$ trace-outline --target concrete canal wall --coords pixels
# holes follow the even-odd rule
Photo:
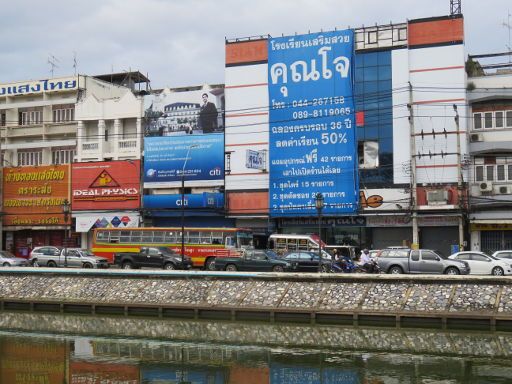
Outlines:
[[[351,324],[381,324],[407,326],[421,326],[426,324],[443,328],[457,328],[471,326],[498,329],[512,328],[512,279],[507,277],[428,276],[344,275],[236,273],[133,271],[101,271],[34,269],[3,269],[0,273],[0,310],[26,310],[77,313],[109,314],[218,319]]]
[[[278,348],[300,348],[330,351],[365,351],[425,354],[461,357],[475,357],[512,358],[512,332],[477,332],[456,330],[410,329],[296,324],[213,321],[123,317],[81,315],[69,314],[64,315],[42,313],[0,312],[0,330],[5,331],[54,335],[78,335],[89,338],[115,338],[120,344],[142,340],[148,346],[148,339],[160,342],[170,341],[181,348],[185,345],[192,349],[194,344],[204,348],[213,348],[212,355],[215,359],[222,350],[229,350],[229,346],[248,346],[254,351],[254,346]],[[158,356],[180,356],[174,353],[165,353]],[[130,348],[112,348],[121,351]],[[208,354],[202,354],[202,362]],[[238,356],[235,349],[233,355]]]

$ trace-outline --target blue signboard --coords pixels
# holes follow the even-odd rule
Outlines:
[[[182,170],[185,169],[184,176],[186,181],[223,181],[224,177],[224,133],[217,134],[146,137],[144,144],[144,179],[145,187],[165,186],[165,183],[182,182]]]
[[[195,194],[184,194],[184,206],[188,209],[194,208],[201,209],[211,208],[212,209],[224,207],[224,193],[208,193]],[[145,195],[143,199],[144,209],[150,209],[181,208],[181,194],[158,194],[156,195]]]
[[[316,193],[322,193],[325,201],[324,214],[341,214],[354,213],[358,206],[357,144],[355,132],[353,91],[353,30],[345,30],[270,39],[268,62],[269,69],[268,73],[270,112],[270,180],[269,193],[270,215],[275,216],[307,216],[316,215],[315,200]]]

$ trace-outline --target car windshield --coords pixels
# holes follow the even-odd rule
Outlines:
[[[273,259],[277,259],[278,257],[278,256],[274,251],[270,250],[266,250],[265,253],[268,258]]]
[[[448,258],[449,257],[445,255],[441,252],[437,250],[432,251],[434,252],[442,259],[443,259],[447,260]]]
[[[92,256],[96,256],[92,251],[83,249],[82,248],[81,252],[83,256],[87,256],[91,257]]]

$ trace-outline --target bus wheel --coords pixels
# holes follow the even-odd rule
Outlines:
[[[205,263],[205,270],[211,271],[215,271],[215,258],[211,257],[213,258],[208,258],[206,262]]]

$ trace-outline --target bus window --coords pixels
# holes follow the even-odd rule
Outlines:
[[[177,239],[177,233],[175,232],[165,232],[164,242],[167,243],[176,243]]]
[[[138,230],[139,231],[131,231],[131,242],[134,243],[140,243],[141,241],[142,235],[142,231]]]
[[[102,242],[107,242],[108,240],[108,231],[97,231],[97,236],[96,234],[97,241]]]
[[[299,242],[298,249],[301,250],[308,251],[309,249],[308,244],[308,240],[306,239],[298,239],[298,244]]]
[[[151,244],[153,241],[153,232],[151,231],[142,231],[142,242],[145,243]]]
[[[277,238],[276,241],[276,249],[286,249],[286,239],[282,238]]]
[[[119,243],[120,239],[119,235],[119,231],[110,231],[110,235],[109,240],[110,243]]]
[[[130,241],[130,231],[121,231],[120,234],[120,243],[129,243]]]
[[[188,243],[193,244],[200,244],[200,233],[197,231],[189,231],[188,234]]]
[[[297,239],[287,239],[287,247],[289,251],[293,251],[297,250]]]
[[[229,236],[228,235],[225,239],[225,246],[228,247],[232,247],[234,246],[233,242],[233,238]]]
[[[153,234],[153,243],[164,243],[164,232],[162,231],[154,231]]]
[[[222,232],[212,232],[212,244],[222,244],[223,242],[223,236]]]
[[[212,243],[212,239],[211,232],[207,231],[200,233],[200,243],[203,244],[210,244]]]

